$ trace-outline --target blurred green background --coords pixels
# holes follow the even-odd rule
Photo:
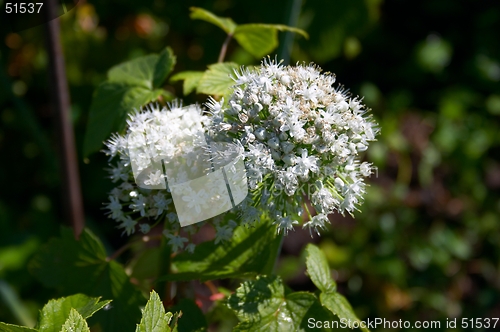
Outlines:
[[[296,36],[290,61],[313,61],[331,73],[355,95],[362,96],[382,128],[378,141],[371,145],[366,158],[377,166],[378,172],[368,180],[370,185],[362,211],[353,218],[335,215],[328,231],[320,239],[298,229],[286,238],[278,268],[279,274],[296,290],[314,288],[304,273],[304,264],[299,255],[306,242],[317,242],[326,254],[342,293],[346,295],[360,317],[411,320],[437,319],[443,321],[452,317],[500,317],[500,3],[496,1],[457,1],[345,0],[339,1],[303,0],[298,26],[311,35],[309,41]],[[51,90],[48,77],[43,25],[14,34],[4,21],[0,25],[0,184],[0,322],[27,323],[48,299],[58,295],[44,288],[27,272],[26,264],[42,243],[59,234],[59,226],[64,223],[55,125],[48,95]],[[207,23],[189,20],[189,6],[198,6],[232,18],[238,23],[287,23],[287,1],[253,1],[220,0],[194,1],[125,0],[121,1],[80,1],[77,7],[61,18],[62,38],[71,97],[71,112],[77,143],[87,225],[95,231],[112,251],[127,241],[103,213],[102,207],[113,184],[106,177],[106,155],[94,154],[84,159],[81,152],[92,92],[105,77],[106,70],[117,63],[171,46],[177,56],[176,72],[187,70],[204,70],[206,65],[216,61],[225,36],[223,31]],[[244,64],[260,63],[233,42],[229,47],[227,59]],[[186,103],[205,101],[206,96],[192,94],[184,98]],[[178,83],[165,87],[182,98],[182,85]]]

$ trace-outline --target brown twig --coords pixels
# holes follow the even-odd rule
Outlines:
[[[66,78],[64,58],[61,45],[59,20],[57,17],[57,0],[47,0],[46,7],[47,22],[46,27],[48,52],[50,61],[49,64],[52,103],[54,108],[57,125],[59,133],[60,153],[60,162],[63,175],[63,190],[65,213],[65,219],[71,223],[75,238],[78,239],[84,227],[84,215],[79,176],[76,150],[75,146],[73,129],[70,119],[70,101],[68,87]]]
[[[232,34],[228,34],[221,48],[220,55],[219,53],[218,63],[222,63],[224,60],[227,50],[228,45],[231,40],[233,35]]]

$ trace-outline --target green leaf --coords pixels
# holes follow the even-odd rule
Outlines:
[[[61,332],[90,332],[90,330],[83,316],[79,314],[77,310],[73,309],[71,309],[70,313],[68,318],[62,327],[62,328]]]
[[[230,62],[225,62],[223,63],[219,63],[213,64],[208,66],[208,70],[204,72],[204,73],[199,82],[197,89],[197,93],[201,93],[209,95],[224,95],[230,93],[230,89],[234,84],[234,80],[231,78],[234,74],[234,70],[238,68],[237,64]]]
[[[171,331],[169,323],[173,315],[171,312],[165,313],[165,309],[161,300],[157,293],[153,290],[150,295],[150,298],[145,306],[140,324],[137,325],[136,332],[164,332]]]
[[[322,304],[334,314],[340,318],[338,319],[343,319],[360,322],[360,320],[355,314],[351,306],[347,300],[344,296],[336,292],[322,292],[320,295],[320,300]],[[369,332],[368,328],[360,328],[362,331]]]
[[[99,150],[102,146],[103,141],[107,139],[113,131],[122,131],[126,123],[127,114],[152,101],[158,100],[159,95],[170,101],[173,97],[169,92],[157,88],[161,86],[176,63],[176,57],[168,46],[159,55],[155,54],[143,56],[114,66],[108,72],[106,81],[100,84],[94,93],[90,109],[88,123],[84,141],[84,156]]]
[[[312,244],[308,244],[305,249],[306,253],[306,262],[307,272],[315,285],[319,289],[324,292],[336,290],[336,283],[331,277],[330,269],[325,255],[318,247]]]
[[[184,71],[172,76],[170,80],[171,82],[175,82],[181,80],[183,80],[183,91],[184,95],[187,95],[196,89],[204,73],[205,72],[197,71]]]
[[[156,88],[160,87],[163,83],[172,70],[176,63],[176,58],[172,51],[170,47],[166,47],[159,55],[158,60],[155,66],[153,78],[153,87]]]
[[[62,292],[68,294],[83,293],[89,296],[101,296],[107,299],[112,299],[113,303],[110,309],[96,313],[92,319],[101,324],[103,331],[111,332],[115,331],[120,332],[133,331],[135,324],[140,320],[140,306],[144,305],[145,300],[140,291],[131,284],[127,275],[121,265],[114,261],[107,261],[104,247],[97,237],[87,229],[82,233],[80,240],[76,241],[70,229],[63,228],[61,237],[50,240],[48,244],[41,248],[38,253],[29,264],[30,271],[47,287],[57,288]]]
[[[276,31],[285,32],[290,32],[294,33],[299,34],[305,38],[308,39],[309,37],[308,33],[305,31],[301,29],[285,25],[277,24],[263,24],[260,23],[256,24],[249,24],[247,25],[266,27],[272,28],[278,30]],[[246,26],[246,24],[244,25],[239,25],[238,28]]]
[[[236,228],[234,232],[233,239],[229,243],[215,245],[213,241],[203,243],[197,246],[193,254],[187,253],[182,253],[173,258],[172,269],[174,273],[164,276],[158,280],[182,281],[198,279],[202,281],[217,279],[251,276],[261,273],[270,273],[274,265],[279,241],[279,237],[276,235],[275,226],[268,222],[262,222],[254,228],[248,229],[242,226]]]
[[[284,25],[258,24],[244,24],[242,25],[238,25],[234,33],[234,37],[244,49],[256,57],[260,58],[272,52],[278,45],[277,31],[287,31],[302,34],[304,37],[309,38],[306,32],[300,29],[291,27]]]
[[[178,332],[187,332],[202,331],[206,331],[208,327],[207,320],[205,316],[201,310],[198,306],[193,300],[184,298],[179,301],[176,305],[169,309],[173,312],[182,312],[182,317],[178,321],[177,328]]]
[[[155,54],[146,55],[117,65],[111,68],[108,72],[107,76],[109,82],[112,82],[134,86],[142,87],[151,90],[158,87],[163,83],[175,64],[176,58],[171,50],[168,46],[159,55]]]
[[[108,82],[112,82],[145,88],[150,90],[154,87],[152,83],[156,64],[158,61],[158,55],[152,54],[150,55],[144,56],[116,65],[109,70],[107,75],[108,79]]]
[[[237,26],[237,24],[230,18],[225,18],[219,17],[212,13],[204,9],[196,7],[191,7],[190,9],[191,11],[190,18],[194,20],[195,19],[203,20],[217,26],[223,30],[228,34],[233,34]]]
[[[86,156],[102,148],[103,142],[109,137],[112,132],[122,130],[126,123],[127,115],[135,109],[138,109],[149,102],[156,100],[160,94],[162,90],[158,90],[152,91],[140,86],[131,86],[125,83],[115,83],[106,81],[100,84],[94,94],[90,109],[89,118],[84,141],[84,155]]]
[[[111,302],[112,301],[99,301],[99,298],[91,298],[82,294],[78,294],[67,297],[59,298],[60,299],[51,300],[45,305],[41,311],[39,324],[38,324],[40,332],[59,332],[64,323],[65,323],[70,315],[71,310],[75,310],[85,319],[91,317],[96,312]]]
[[[277,29],[269,27],[261,26],[257,24],[245,24],[237,28],[235,32],[234,37],[243,48],[255,57],[260,58],[272,52],[278,45]]]
[[[236,327],[236,331],[304,331],[304,324],[308,317],[306,315],[309,310],[317,300],[315,296],[311,293],[305,292],[297,292],[289,294],[285,293],[285,288],[280,278],[273,276],[260,276],[257,280],[244,282],[228,300],[229,307],[235,311],[237,316],[243,322]]]
[[[38,331],[38,330],[22,326],[21,326],[0,322],[0,332],[34,332]]]

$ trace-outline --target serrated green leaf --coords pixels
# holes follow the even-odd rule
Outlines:
[[[237,326],[236,330],[241,331],[305,331],[304,324],[307,319],[306,314],[317,299],[312,293],[304,292],[298,292],[286,294],[284,285],[279,277],[271,276],[262,276],[253,281],[244,282],[228,300],[229,307],[234,311],[242,323]]]
[[[72,308],[66,321],[62,327],[61,332],[90,332],[90,330],[87,324],[87,323],[82,315],[80,315],[78,311]]]
[[[108,82],[112,82],[134,86],[142,87],[151,90],[160,86],[164,81],[173,68],[176,62],[176,58],[170,48],[166,47],[160,54],[152,54],[140,57],[117,65],[111,68],[107,74]]]
[[[336,292],[322,292],[320,295],[320,302],[329,310],[335,315],[339,317],[339,319],[343,319],[360,322],[351,306],[347,300],[344,296]],[[369,332],[368,328],[360,328],[362,331]]]
[[[38,330],[22,326],[21,326],[0,322],[0,332],[37,332]]]
[[[214,241],[206,242],[197,246],[193,254],[187,253],[182,253],[174,257],[172,264],[172,273],[161,278],[158,280],[168,280],[173,281],[198,279],[202,281],[217,279],[238,277],[253,276],[260,273],[270,273],[274,265],[277,252],[277,247],[279,243],[279,238],[276,234],[274,225],[267,221],[263,221],[254,228],[249,229],[242,226],[236,228],[232,239],[229,243],[215,245]]]
[[[91,317],[96,312],[111,302],[112,301],[99,301],[99,298],[92,298],[82,294],[77,294],[57,299],[51,300],[43,307],[40,314],[39,329],[40,332],[59,332],[61,328],[68,318],[72,309],[76,310],[85,319]]]
[[[234,70],[238,68],[237,64],[230,62],[226,62],[222,63],[218,63],[214,64],[208,66],[208,70],[204,72],[198,84],[197,89],[197,93],[201,93],[209,95],[224,95],[229,93],[231,88],[234,84],[234,80],[231,78],[234,74]]]
[[[228,34],[233,34],[237,26],[237,25],[231,18],[227,18],[219,17],[209,11],[201,8],[195,7],[191,7],[190,10],[191,10],[190,17],[192,19],[199,19],[208,22],[217,26],[223,30]]]
[[[172,70],[176,63],[176,58],[172,51],[170,47],[166,47],[159,55],[158,60],[156,63],[154,71],[153,80],[152,84],[154,88],[158,88],[163,84],[165,80]]]
[[[162,96],[169,101],[174,97],[167,91],[157,88],[161,86],[175,65],[176,59],[171,49],[167,46],[159,55],[155,54],[143,56],[114,66],[108,72],[106,81],[100,84],[94,93],[90,109],[88,123],[84,141],[84,156],[99,150],[113,131],[121,131],[125,126],[127,115],[133,111],[150,102],[157,100],[159,96]]]
[[[127,115],[135,109],[138,109],[149,102],[156,100],[161,93],[161,90],[152,91],[140,86],[131,86],[127,84],[110,82],[107,81],[100,84],[95,92],[92,100],[84,142],[84,155],[86,156],[102,148],[103,142],[109,137],[112,132],[122,130],[126,123]]]
[[[111,82],[133,86],[142,87],[151,90],[153,87],[153,79],[155,71],[155,67],[158,60],[158,55],[154,54],[147,55],[116,65],[109,70],[107,74],[108,82]]]
[[[305,249],[306,253],[306,262],[307,272],[315,286],[322,291],[332,291],[332,292],[336,290],[336,283],[332,278],[326,257],[322,251],[316,246],[312,244],[308,244]]]
[[[308,39],[309,37],[308,33],[305,31],[301,29],[285,25],[277,24],[266,24],[258,23],[256,24],[248,24],[251,25],[255,25],[263,27],[267,27],[275,29],[282,32],[290,32],[302,35],[304,38]],[[239,25],[238,28],[242,26],[246,26],[244,25]]]
[[[243,48],[255,57],[260,58],[272,52],[278,45],[277,29],[265,26],[261,26],[257,24],[245,24],[238,27],[235,32],[234,37]]]
[[[38,253],[29,264],[30,271],[47,287],[57,288],[62,292],[66,294],[83,293],[89,296],[101,296],[107,299],[112,299],[113,303],[108,310],[97,312],[92,319],[100,323],[104,331],[111,332],[120,332],[133,331],[135,325],[140,318],[140,307],[146,302],[140,291],[131,284],[127,275],[121,265],[114,261],[107,261],[104,247],[97,237],[87,229],[82,233],[80,240],[76,241],[70,229],[62,228],[61,237],[52,240],[40,249]]]
[[[205,72],[197,71],[184,71],[172,76],[170,80],[172,82],[177,82],[175,81],[183,80],[183,91],[184,95],[187,95],[196,89],[204,73]]]
[[[278,45],[278,39],[277,37],[278,31],[287,31],[302,34],[304,37],[309,38],[306,32],[300,29],[291,27],[284,25],[262,24],[244,24],[242,25],[238,25],[234,33],[234,37],[244,49],[256,57],[260,58],[272,52]]]
[[[143,311],[142,317],[140,323],[136,328],[136,332],[166,332],[171,331],[169,324],[170,321],[173,316],[171,312],[165,313],[165,309],[161,300],[157,293],[153,290],[150,295],[150,298],[147,303]]]

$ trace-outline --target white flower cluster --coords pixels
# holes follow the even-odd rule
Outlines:
[[[163,231],[174,251],[182,249],[192,252],[196,246],[187,239],[196,232],[203,223],[199,223],[181,228],[187,237],[181,235],[179,221],[174,206],[169,188],[160,189],[159,185],[165,182],[163,172],[156,168],[149,170],[148,166],[155,157],[167,155],[172,156],[185,152],[190,147],[183,143],[191,141],[199,135],[203,135],[203,128],[210,125],[210,117],[203,115],[200,106],[194,105],[183,109],[180,104],[173,103],[167,108],[161,108],[154,106],[131,114],[127,122],[127,131],[125,135],[114,134],[106,143],[107,148],[104,152],[110,156],[110,177],[117,185],[110,193],[109,202],[105,207],[108,212],[109,217],[115,220],[124,233],[131,236],[137,229],[145,234],[162,221],[166,220]],[[213,222],[216,230],[216,242],[229,240],[236,225],[233,221],[224,222],[220,217]],[[156,189],[145,189],[137,186],[134,177],[131,164],[146,174],[143,183]],[[135,149],[139,149],[140,153],[129,154]],[[196,199],[192,203],[199,203]]]
[[[279,231],[287,232],[302,219],[300,215],[303,198],[309,198],[316,211],[316,215],[307,210],[310,220],[302,226],[318,232],[328,220],[327,215],[335,211],[352,213],[362,201],[365,190],[364,177],[371,175],[372,167],[368,162],[361,163],[359,154],[367,149],[370,141],[374,140],[378,131],[376,123],[366,113],[366,109],[359,98],[353,98],[341,88],[334,88],[335,75],[321,73],[321,69],[313,65],[284,66],[274,61],[264,61],[261,66],[253,70],[243,69],[236,73],[234,89],[227,104],[212,99],[206,104],[212,114],[211,134],[216,140],[235,139],[245,148],[245,163],[253,201],[243,206],[241,214],[243,224],[257,219],[261,211],[268,211],[274,219]]]

